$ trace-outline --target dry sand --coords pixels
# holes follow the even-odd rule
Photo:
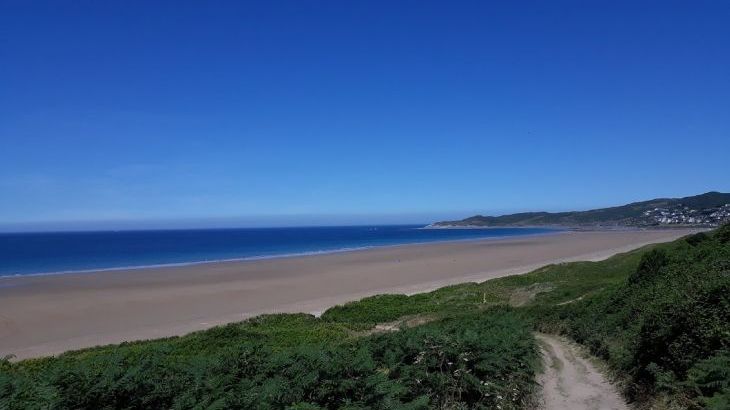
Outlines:
[[[566,340],[556,336],[538,334],[537,337],[541,345],[545,368],[538,381],[541,386],[540,410],[549,410],[582,409],[589,410],[628,410],[627,405],[618,392],[589,361],[580,355],[577,347]]]
[[[279,312],[308,312],[317,314],[334,305],[380,293],[416,293],[455,283],[484,280],[529,271],[549,263],[577,260],[597,260],[651,243],[671,240],[691,232],[687,230],[569,232],[543,236],[388,247],[323,255],[240,262],[227,262],[171,267],[43,276],[0,278],[0,356],[12,354],[19,358],[56,354],[67,350],[125,341],[179,335],[264,313]]]

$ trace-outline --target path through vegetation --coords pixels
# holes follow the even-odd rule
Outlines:
[[[540,342],[545,362],[545,370],[538,380],[542,387],[540,408],[546,410],[584,409],[601,410],[628,410],[626,404],[614,387],[601,375],[591,363],[579,356],[574,346],[557,337],[538,333],[537,337]]]

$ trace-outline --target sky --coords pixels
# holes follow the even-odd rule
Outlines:
[[[659,197],[688,196],[712,190],[730,190],[730,1],[523,1],[519,2],[343,1],[237,1],[193,2],[0,0],[0,229],[9,230],[394,223],[417,223],[482,214],[498,214],[519,211],[588,209]]]

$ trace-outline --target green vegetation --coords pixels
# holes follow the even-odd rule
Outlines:
[[[499,403],[503,409],[520,408],[530,395],[539,358],[530,328],[520,321],[509,308],[496,308],[481,315],[462,315],[395,332],[359,337],[352,336],[341,323],[325,322],[308,315],[274,315],[177,338],[94,349],[65,354],[58,358],[25,361],[18,364],[4,363],[0,375],[0,395],[3,409],[60,408],[108,409],[115,408],[238,408],[242,409],[290,408],[305,409],[328,408],[420,408],[445,407],[494,408]]]
[[[697,235],[643,252],[635,270],[630,271],[626,282],[608,287],[578,302],[565,305],[552,305],[538,304],[529,308],[529,315],[542,331],[563,333],[589,348],[596,355],[606,360],[617,373],[628,377],[627,396],[640,401],[653,398],[664,407],[695,408],[705,406],[712,408],[726,408],[730,402],[730,369],[727,365],[730,352],[730,245],[724,238],[730,230],[730,225],[725,225],[712,238],[707,235]]]
[[[580,262],[547,266],[528,274],[453,286],[414,296],[382,295],[332,308],[318,318],[308,315],[269,315],[176,338],[122,344],[70,352],[58,357],[17,362],[0,361],[0,409],[66,408],[113,409],[158,408],[325,409],[392,408],[529,408],[540,358],[532,330],[563,334],[586,346],[624,381],[626,395],[643,407],[728,409],[730,400],[730,224],[713,233],[695,235],[668,244],[653,246],[616,256],[601,262]]]

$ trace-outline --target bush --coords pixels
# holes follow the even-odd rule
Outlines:
[[[653,249],[643,255],[636,270],[629,278],[629,283],[636,284],[646,280],[651,280],[658,275],[662,267],[666,266],[669,260],[666,252],[662,249]]]
[[[712,397],[716,394],[722,395],[724,390],[726,395],[730,390],[730,351],[726,351],[719,352],[713,356],[697,362],[688,372],[687,385],[696,390],[701,396]]]
[[[730,242],[730,223],[727,223],[722,226],[716,231],[715,236],[720,243],[725,244],[729,242]]]
[[[377,362],[382,364],[384,371],[405,388],[405,397],[415,401],[420,397],[428,397],[432,408],[518,409],[523,407],[533,391],[535,371],[538,367],[539,355],[535,342],[529,328],[508,309],[500,308],[485,314],[466,316],[429,324],[377,337],[368,343]]]
[[[696,234],[688,236],[685,240],[688,243],[692,246],[696,246],[705,241],[711,238],[704,232],[701,232]]]

